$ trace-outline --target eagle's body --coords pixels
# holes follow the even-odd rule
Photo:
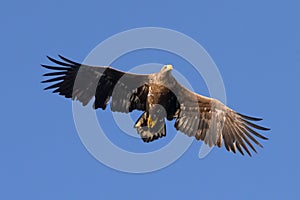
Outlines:
[[[56,77],[42,82],[50,82],[59,81],[59,82],[44,89],[49,89],[56,88],[53,92],[75,100],[79,100],[84,106],[88,104],[93,97],[95,97],[94,106],[95,109],[100,108],[105,109],[111,98],[110,106],[112,111],[128,113],[134,110],[144,111],[134,126],[145,142],[150,142],[166,135],[166,127],[165,120],[175,120],[175,128],[189,136],[193,136],[198,140],[202,140],[210,146],[216,145],[221,148],[223,142],[228,151],[236,152],[236,149],[243,154],[243,148],[250,156],[251,154],[246,144],[254,151],[257,152],[250,141],[262,146],[253,136],[253,135],[262,139],[268,139],[252,129],[270,130],[250,122],[251,121],[258,121],[262,119],[246,116],[238,113],[229,108],[217,100],[212,98],[205,97],[190,91],[181,85],[172,75],[172,65],[165,65],[158,73],[143,75],[134,74],[122,72],[108,67],[94,67],[86,65],[82,65],[60,56],[63,62],[47,57],[53,62],[62,67],[42,65],[43,67],[57,71],[49,73],[43,75]]]

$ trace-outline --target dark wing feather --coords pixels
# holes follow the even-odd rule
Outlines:
[[[262,146],[255,137],[267,140],[267,138],[256,132],[255,129],[265,131],[270,129],[257,125],[249,121],[258,121],[262,119],[247,116],[238,113],[229,108],[216,99],[205,97],[188,90],[180,84],[174,79],[173,80],[174,84],[173,91],[175,93],[180,105],[176,115],[175,128],[189,136],[195,136],[197,140],[203,140],[208,145],[221,147],[223,143],[226,149],[235,153],[238,151],[244,156],[244,151],[251,156],[250,147],[255,153],[256,150],[251,142],[252,142],[261,147]]]
[[[55,89],[53,92],[75,100],[79,100],[84,105],[88,104],[94,96],[95,97],[94,106],[95,109],[100,108],[105,109],[111,97],[112,97],[111,109],[114,111],[125,112],[129,112],[135,109],[141,110],[145,110],[145,106],[148,89],[148,84],[149,75],[140,75],[129,73],[127,73],[113,69],[109,67],[95,67],[78,63],[59,55],[61,61],[48,57],[49,60],[58,65],[58,66],[41,65],[44,67],[54,71],[43,75],[50,78],[49,79],[41,82],[46,83],[54,83],[44,89]]]

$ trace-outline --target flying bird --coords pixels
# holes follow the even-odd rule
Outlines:
[[[144,142],[150,142],[160,138],[166,136],[166,120],[175,121],[174,127],[181,132],[202,141],[210,147],[215,146],[222,147],[223,143],[227,150],[236,153],[238,150],[243,156],[245,150],[250,157],[251,155],[249,148],[256,152],[254,144],[260,147],[263,147],[257,138],[268,140],[266,137],[257,132],[257,130],[265,131],[271,130],[254,123],[262,119],[244,115],[237,112],[228,107],[216,99],[203,96],[187,89],[176,80],[172,74],[173,65],[165,65],[159,72],[151,74],[136,74],[120,71],[107,66],[90,66],[76,62],[59,55],[60,61],[49,57],[47,58],[56,65],[43,65],[41,66],[52,71],[43,75],[51,78],[41,83],[53,83],[44,90],[53,89],[53,93],[57,93],[67,98],[80,101],[84,107],[94,98],[93,106],[94,110],[100,108],[104,110],[110,101],[110,107],[113,112],[119,112],[128,113],[134,110],[138,110],[143,112],[136,122],[134,126]]]

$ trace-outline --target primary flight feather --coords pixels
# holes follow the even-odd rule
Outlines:
[[[144,111],[134,126],[144,142],[150,142],[159,138],[166,136],[166,127],[165,120],[175,120],[174,127],[189,136],[193,136],[198,140],[202,140],[208,145],[221,147],[223,143],[226,149],[235,153],[238,151],[243,155],[245,150],[251,157],[250,147],[256,153],[253,143],[261,147],[263,147],[257,138],[267,140],[267,138],[256,131],[257,130],[265,131],[270,129],[258,125],[253,123],[262,119],[247,116],[236,112],[215,99],[203,96],[195,93],[182,86],[172,75],[172,65],[165,65],[159,72],[151,74],[136,74],[123,72],[109,67],[98,67],[81,64],[70,60],[60,55],[61,61],[48,57],[57,66],[41,65],[52,71],[43,75],[51,78],[41,82],[46,83],[54,83],[44,89],[54,89],[53,93],[57,93],[68,98],[79,101],[85,106],[95,97],[93,105],[95,109],[100,108],[105,109],[109,102],[112,111],[128,113],[134,110]]]

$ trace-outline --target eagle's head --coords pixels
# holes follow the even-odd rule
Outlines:
[[[169,64],[163,66],[158,74],[157,78],[161,81],[163,82],[168,81],[171,76],[172,76],[171,71],[172,73],[173,66]]]
[[[173,67],[171,64],[166,64],[168,65],[164,65],[161,70],[161,73],[165,73],[170,72],[172,71]]]

